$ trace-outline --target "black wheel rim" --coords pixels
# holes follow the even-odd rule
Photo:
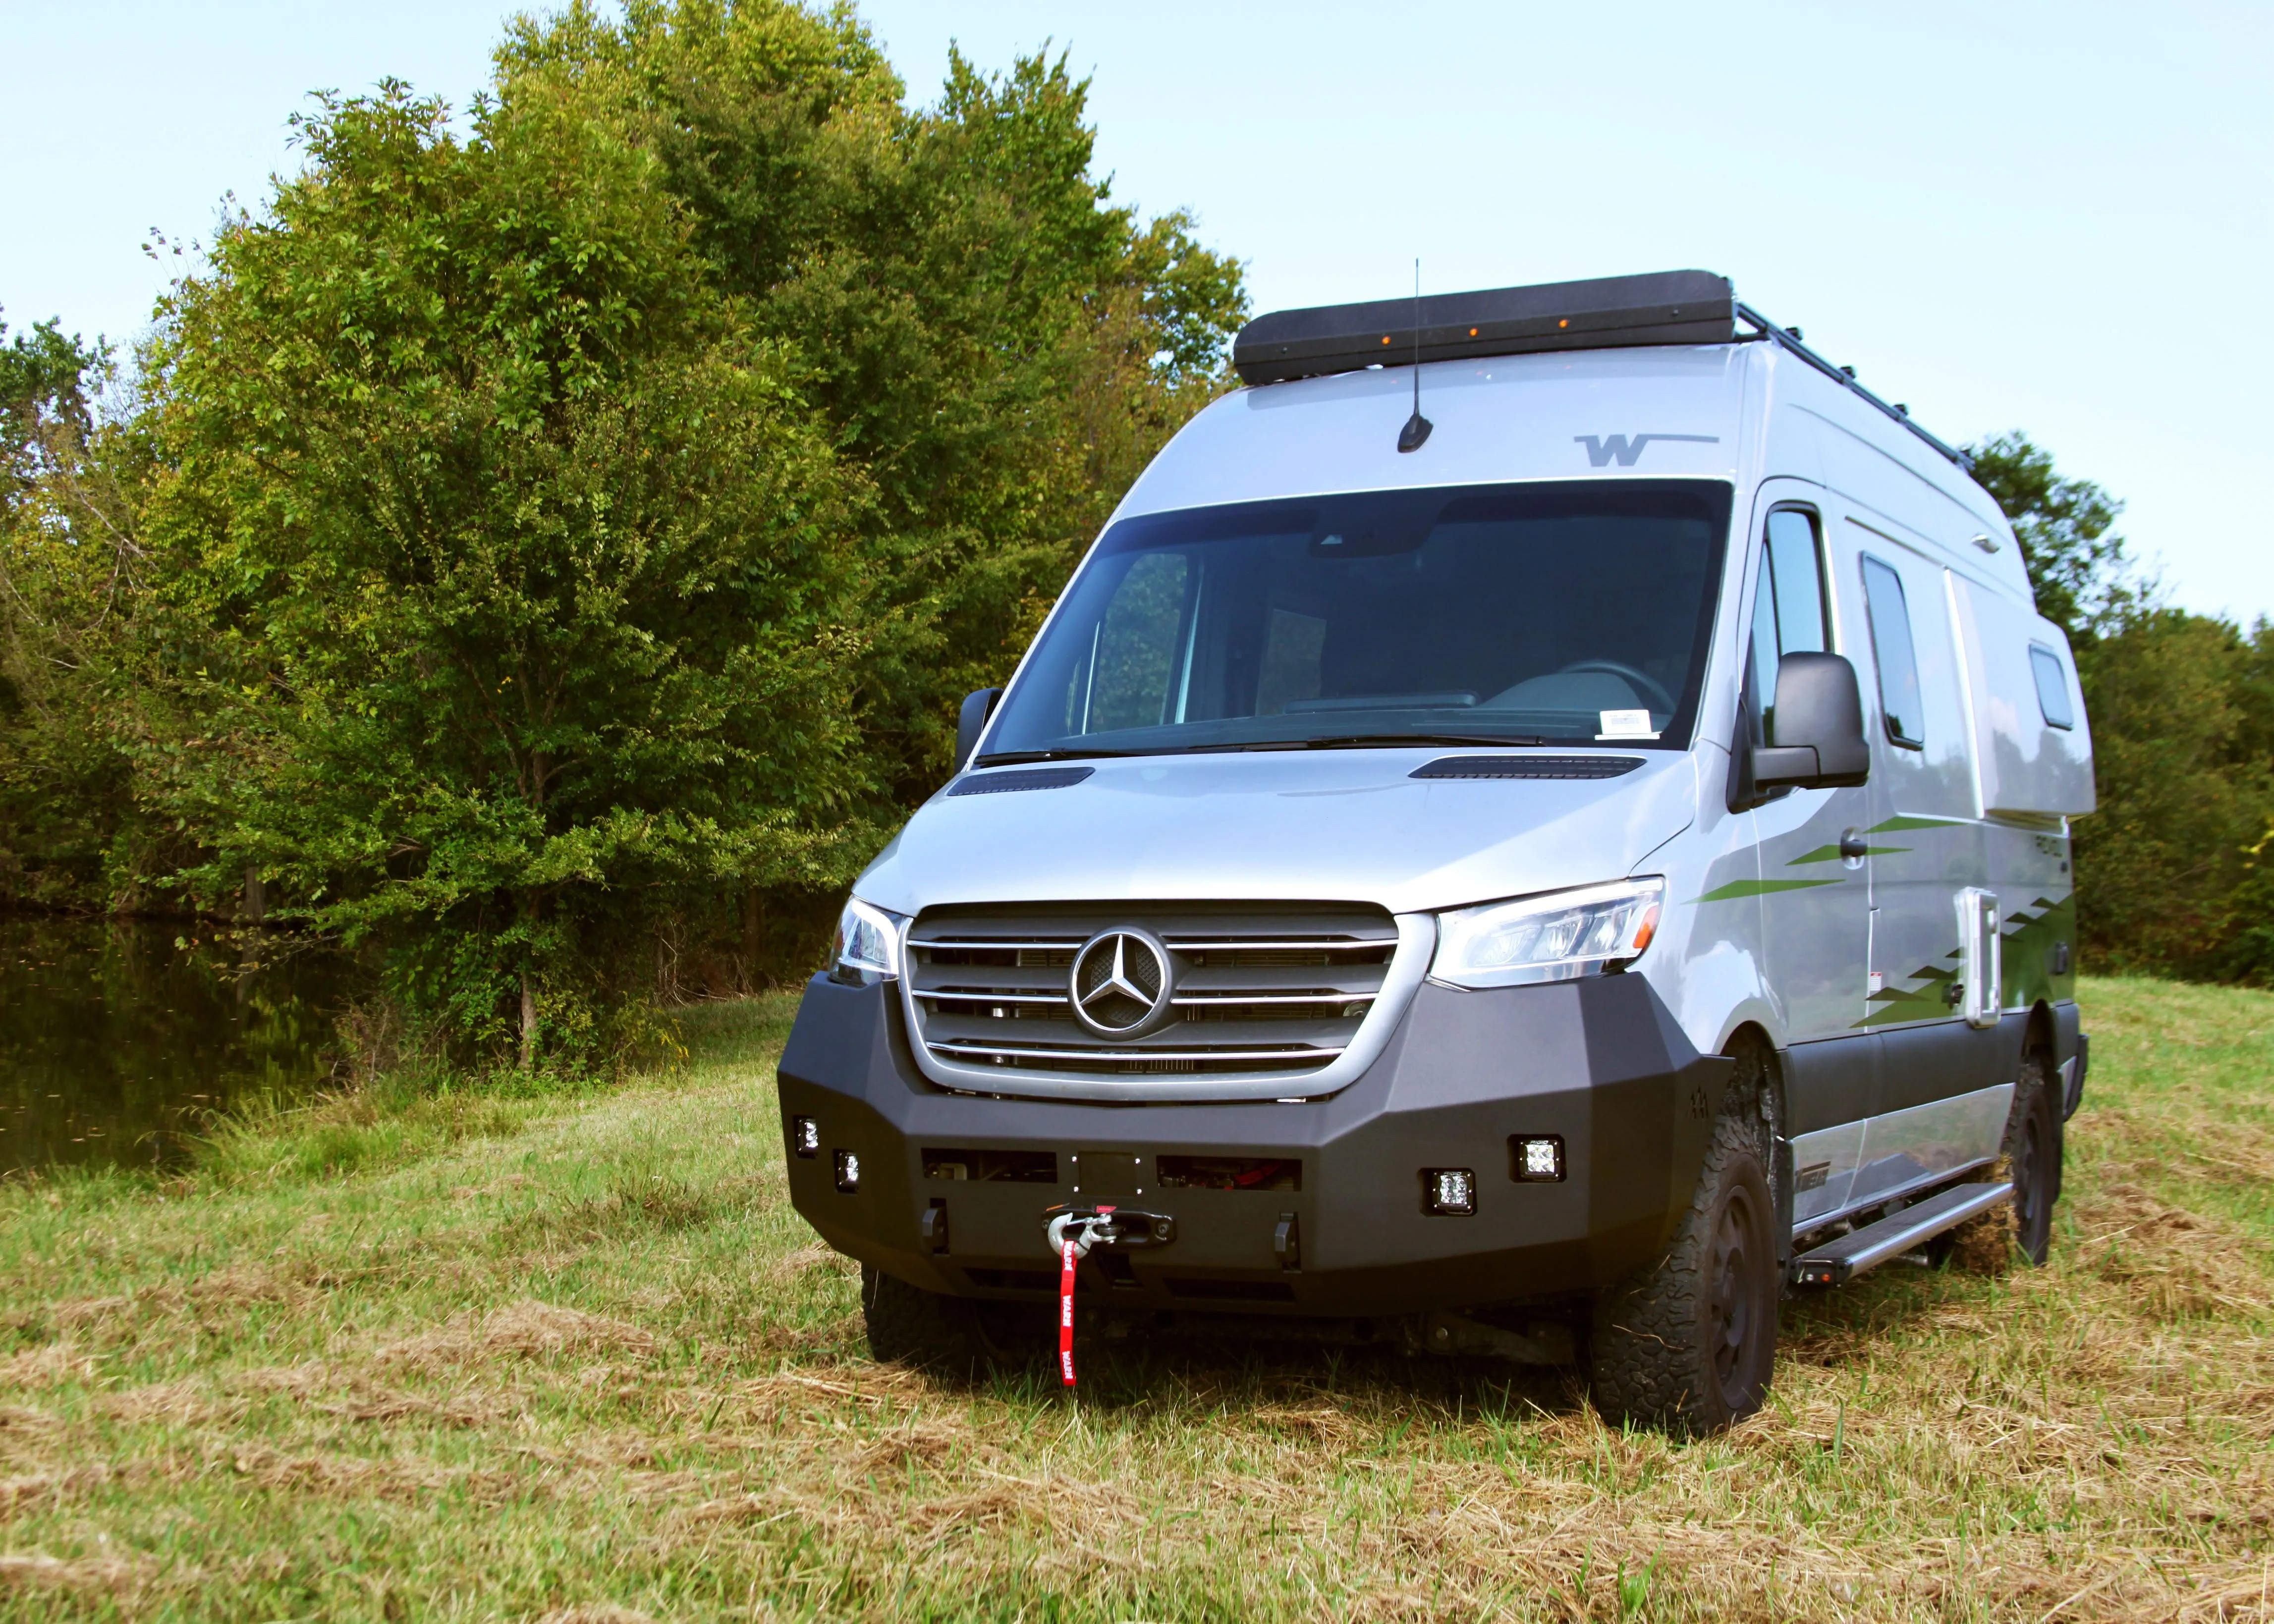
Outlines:
[[[1750,1404],[1757,1381],[1758,1350],[1764,1304],[1761,1260],[1765,1237],[1751,1192],[1742,1188],[1731,1191],[1720,1209],[1707,1262],[1706,1343],[1715,1386],[1728,1409],[1739,1411]]]

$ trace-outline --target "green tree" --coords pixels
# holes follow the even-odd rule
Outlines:
[[[138,680],[145,556],[135,537],[134,501],[146,443],[129,417],[99,420],[94,400],[114,380],[109,347],[65,337],[51,320],[0,347],[0,900],[70,909],[134,909],[150,901],[141,883],[177,844],[136,805],[131,759],[123,745],[142,726],[145,698]]]
[[[633,0],[617,25],[580,4],[552,20],[520,22],[501,55],[501,83],[546,79],[613,107],[631,139],[656,155],[720,285],[746,300],[754,322],[794,356],[800,389],[822,412],[837,453],[865,471],[877,499],[861,522],[873,628],[857,699],[871,771],[892,806],[912,806],[944,776],[960,695],[1002,678],[1122,491],[1188,415],[1225,386],[1225,348],[1247,309],[1238,264],[1201,247],[1181,213],[1142,222],[1089,173],[1095,133],[1085,122],[1086,86],[1043,55],[988,77],[956,53],[937,106],[905,108],[902,86],[849,8],[820,14],[775,0]]]
[[[2255,644],[2229,622],[2165,607],[2135,607],[2105,622],[2080,660],[2080,674],[2093,733],[2100,809],[2078,825],[2075,840],[2083,944],[2096,962],[2107,968],[2221,979],[2262,976],[2268,966],[2238,951],[2240,936],[2253,924],[2245,896],[2255,878],[2252,848],[2264,838],[2274,807],[2274,763],[2260,744],[2270,719],[2251,682],[2254,666],[2263,670],[2266,632],[2262,627]]]
[[[389,988],[432,1031],[526,1063],[587,1043],[636,979],[644,925],[721,883],[839,880],[866,834],[846,826],[860,778],[844,703],[857,654],[857,561],[845,543],[868,496],[810,426],[787,358],[713,284],[651,155],[555,85],[523,79],[474,109],[469,138],[453,136],[443,107],[390,83],[374,98],[327,100],[298,129],[309,162],[262,215],[229,222],[212,245],[210,273],[179,283],[148,365],[154,430],[163,457],[145,522],[163,568],[174,664],[161,673],[199,727],[144,759],[158,793],[210,848],[186,877],[209,899],[228,892],[248,865],[275,886],[282,913],[382,950]]]
[[[634,0],[619,19],[587,6],[514,25],[493,86],[456,136],[442,109],[398,87],[326,100],[301,128],[305,169],[260,210],[223,222],[205,269],[178,284],[158,334],[107,419],[50,384],[80,353],[47,327],[4,352],[11,513],[2,554],[30,607],[7,622],[12,714],[40,714],[36,727],[0,726],[0,846],[83,901],[132,906],[153,883],[210,911],[267,904],[271,914],[368,946],[395,997],[428,1034],[469,1053],[534,1060],[585,1048],[669,979],[666,959],[712,956],[708,980],[742,981],[809,953],[811,928],[904,810],[944,774],[960,695],[1002,678],[1120,493],[1154,451],[1227,381],[1224,351],[1246,307],[1238,265],[1194,240],[1189,219],[1129,210],[1093,175],[1084,87],[1059,57],[979,73],[959,56],[936,106],[915,107],[849,8],[820,12],[779,0]],[[741,928],[737,974],[717,974],[719,944]]]

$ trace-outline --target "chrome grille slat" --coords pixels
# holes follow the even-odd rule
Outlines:
[[[1245,1060],[1280,1060],[1327,1059],[1343,1052],[1342,1048],[1300,1047],[1224,1049],[1215,1047],[1178,1049],[1082,1048],[1057,1045],[1013,1046],[958,1041],[935,1044],[934,1048],[949,1048],[971,1055],[1110,1060],[1219,1060],[1229,1055]]]
[[[1236,939],[1170,937],[1163,938],[1166,945],[1178,952],[1206,952],[1225,951],[1249,952],[1279,951],[1284,952],[1378,952],[1396,948],[1395,936],[1383,940],[1360,940],[1249,941]]]
[[[997,989],[953,987],[917,991],[915,996],[933,1003],[944,1000],[1065,1006],[1068,1001],[1063,993],[1045,994],[1001,991]]]
[[[1383,910],[1346,904],[1103,903],[951,907],[928,911],[915,921],[906,940],[909,1010],[922,1051],[948,1065],[1095,1083],[1102,1077],[1181,1073],[1186,1078],[1302,1075],[1324,1070],[1344,1055],[1377,1004],[1400,946],[1400,926]],[[1150,930],[1171,954],[1175,989],[1161,1026],[1139,1038],[1107,1041],[1077,1021],[1066,988],[1076,953],[1094,936],[1118,925]]]
[[[1171,1006],[1218,1008],[1253,1005],[1344,1005],[1369,1000],[1374,995],[1369,992],[1334,992],[1321,994],[1258,994],[1231,992],[1204,996],[1171,997]]]

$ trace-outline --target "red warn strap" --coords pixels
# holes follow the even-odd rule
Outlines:
[[[1074,1297],[1077,1262],[1081,1253],[1070,1230],[1061,1243],[1060,1320],[1058,1349],[1062,1386],[1072,1387],[1076,1380],[1073,1354],[1074,1316]],[[1096,1217],[1103,1220],[1115,1209],[1109,1205],[1097,1207]]]
[[[1061,1310],[1059,1334],[1059,1359],[1063,1386],[1071,1387],[1075,1382],[1073,1347],[1077,1251],[1075,1242],[1070,1237],[1062,1242]]]

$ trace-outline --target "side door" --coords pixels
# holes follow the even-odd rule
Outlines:
[[[1762,936],[1767,979],[1786,1020],[1787,1132],[1796,1140],[1795,1216],[1803,1222],[1841,1200],[1853,1173],[1874,1079],[1875,1043],[1858,1028],[1867,1011],[1869,876],[1861,848],[1870,806],[1867,787],[1758,792],[1741,784],[1757,830]],[[1782,655],[1803,651],[1841,652],[1828,568],[1823,514],[1805,486],[1769,486],[1764,492],[1754,540],[1757,553],[1741,740],[1773,741],[1776,668]]]
[[[1880,1034],[1879,1081],[1852,1200],[1897,1189],[1994,1152],[2014,1071],[2001,1061],[1999,1031],[1969,1023],[1968,1012],[1986,1006],[1995,1023],[1999,901],[1988,889],[1961,659],[1945,567],[1901,541],[1849,520],[1862,533],[1856,555],[1872,659],[1864,693],[1875,756],[1870,787],[1871,901],[1868,1026]]]

